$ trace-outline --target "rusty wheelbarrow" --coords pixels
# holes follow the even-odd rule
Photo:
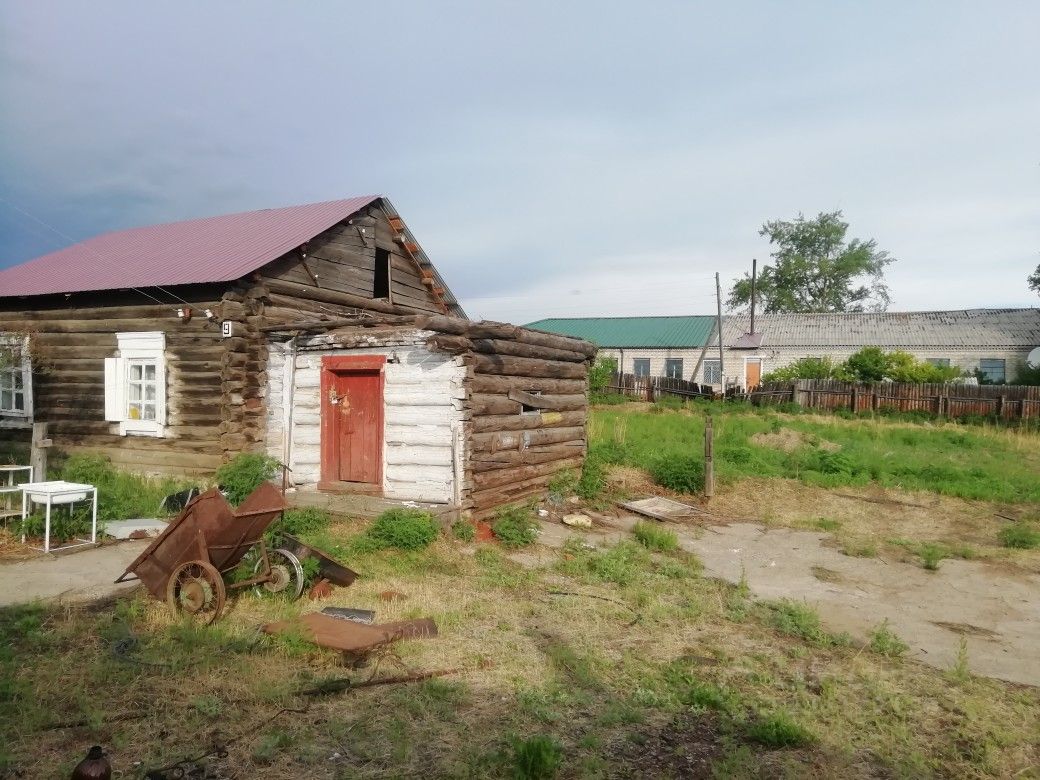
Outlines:
[[[298,557],[289,550],[282,549],[268,550],[262,536],[269,526],[286,508],[284,497],[271,483],[263,483],[237,509],[233,509],[216,487],[197,496],[129,566],[115,582],[125,582],[135,575],[156,598],[165,599],[173,612],[187,615],[199,622],[210,624],[219,617],[224,607],[227,589],[256,588],[258,592],[283,593],[295,599],[301,595],[304,585],[304,574]],[[250,578],[225,583],[224,575],[237,568],[249,551],[255,547],[259,555]]]

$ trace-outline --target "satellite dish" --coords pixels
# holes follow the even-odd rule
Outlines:
[[[1040,347],[1036,347],[1030,351],[1026,359],[1028,366],[1035,369],[1040,367]]]

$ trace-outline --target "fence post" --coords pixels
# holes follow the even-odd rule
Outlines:
[[[1002,394],[998,396],[997,413],[997,417],[1002,418],[1004,414],[1004,411],[1006,403],[1006,395]]]
[[[706,498],[710,499],[714,494],[713,437],[713,419],[710,415],[706,417],[704,435],[704,454],[705,458],[704,467],[704,494]]]
[[[871,407],[873,412],[877,413],[879,409],[879,397],[876,384],[872,385]]]
[[[851,390],[850,410],[854,415],[858,410],[858,387],[854,385]]]
[[[33,423],[32,430],[30,457],[30,465],[32,469],[32,481],[39,482],[47,481],[48,454],[47,450],[52,446],[52,440],[47,437],[48,423]]]
[[[797,406],[805,406],[804,398],[805,386],[808,380],[796,380],[794,384],[794,388],[792,392],[793,396],[793,401]]]

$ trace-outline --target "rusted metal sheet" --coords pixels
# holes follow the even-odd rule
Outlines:
[[[309,613],[298,618],[264,625],[261,629],[267,634],[291,633],[298,632],[319,646],[350,653],[364,653],[398,640],[408,638],[431,637],[437,635],[437,627],[432,619],[418,619],[374,625],[366,625],[320,613]]]

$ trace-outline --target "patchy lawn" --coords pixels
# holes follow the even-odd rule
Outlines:
[[[610,487],[616,496],[655,494],[676,495],[654,484],[648,473],[660,462],[683,456],[701,457],[705,410],[714,414],[717,491],[709,510],[721,519],[744,519],[771,525],[825,531],[833,534],[833,544],[849,555],[911,561],[950,558],[978,559],[999,566],[1040,574],[1040,545],[1015,544],[1040,532],[1040,435],[1025,429],[893,420],[884,417],[847,419],[831,415],[789,414],[732,404],[697,405],[677,410],[635,404],[595,409],[590,425],[591,453],[610,464]]]
[[[1037,691],[972,677],[959,668],[943,673],[899,658],[899,638],[887,635],[866,648],[825,632],[813,611],[801,603],[756,604],[743,589],[703,578],[696,560],[681,552],[652,552],[634,541],[596,552],[571,543],[547,569],[521,569],[493,546],[473,547],[442,538],[424,552],[370,552],[347,560],[363,577],[323,602],[285,605],[247,595],[232,601],[229,614],[214,627],[196,628],[173,621],[165,606],[143,596],[98,609],[21,608],[0,612],[0,764],[11,777],[65,777],[90,744],[105,744],[116,769],[127,777],[223,746],[227,756],[206,758],[210,768],[241,777],[598,777],[777,776],[864,777],[897,776],[1010,777],[1039,763],[1040,695]],[[256,631],[257,624],[325,604],[376,609],[380,621],[431,615],[442,630],[438,638],[400,643],[365,669],[344,669],[337,656],[292,637],[270,638]],[[294,692],[330,677],[368,678],[446,669],[457,673],[419,683],[307,698]],[[323,532],[325,545],[348,544],[361,525],[347,522]],[[405,594],[402,600],[383,602],[379,594],[390,589]]]

